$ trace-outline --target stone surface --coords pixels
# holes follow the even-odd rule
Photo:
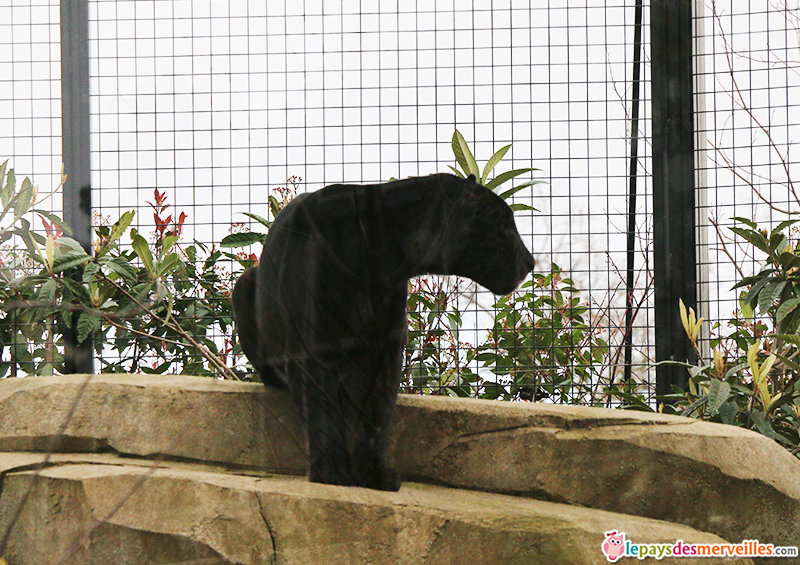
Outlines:
[[[775,442],[759,434],[735,427],[658,414],[580,407],[453,400],[448,398],[405,397],[395,430],[394,458],[403,475],[465,488],[478,488],[500,492],[527,494],[551,500],[680,523],[717,534],[733,542],[752,539],[780,545],[797,545],[800,540],[800,462]]]
[[[198,377],[131,375],[72,375],[57,377],[0,380],[0,451],[41,451],[53,448],[63,452],[108,451],[143,456],[166,455],[172,457],[231,464],[242,467],[257,467],[279,472],[303,473],[307,463],[304,432],[286,391],[267,388],[257,383],[238,383]]]
[[[398,494],[309,483],[299,476],[248,476],[223,472],[211,466],[163,463],[156,470],[149,461],[94,454],[54,455],[39,474],[29,468],[42,460],[41,454],[1,453],[4,468],[3,489],[0,499],[0,532],[5,532],[21,500],[27,499],[12,529],[4,556],[10,565],[42,564],[129,565],[172,563],[215,565],[314,565],[319,564],[466,565],[595,564],[605,562],[600,547],[607,529],[624,530],[629,540],[640,543],[722,543],[720,538],[682,526],[642,518],[500,494],[464,491],[407,482]],[[685,564],[715,563],[724,560],[682,559]],[[724,563],[752,563],[740,557]]]
[[[410,479],[467,489],[516,494],[684,524],[735,542],[747,539],[792,546],[800,541],[800,462],[768,438],[739,428],[662,415],[589,408],[411,396],[400,396],[390,456],[397,470]],[[54,444],[61,451],[113,451],[121,454],[151,457],[161,454],[181,460],[213,462],[233,468],[304,474],[306,461],[302,428],[286,393],[257,384],[225,382],[193,377],[101,375],[90,378],[77,376],[0,381],[0,451],[43,450]]]

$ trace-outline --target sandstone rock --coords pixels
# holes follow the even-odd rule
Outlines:
[[[0,381],[0,451],[44,451],[52,449],[65,452],[108,451],[145,456],[162,455],[193,460],[223,463],[241,467],[257,467],[279,472],[303,473],[307,464],[304,432],[286,391],[267,388],[258,383],[237,383],[197,377],[137,375],[72,375],[42,378],[6,379]]]
[[[408,478],[462,488],[516,494],[679,523],[716,534],[733,542],[751,539],[792,546],[800,540],[800,462],[771,440],[747,430],[664,415],[591,408],[410,396],[400,396],[390,456],[396,468]],[[257,384],[225,382],[195,377],[99,375],[87,380],[85,376],[1,380],[0,385],[0,450],[43,450],[54,444],[62,451],[114,451],[123,455],[154,456],[223,464],[232,468],[303,474],[306,467],[304,435],[287,393]]]
[[[797,545],[800,538],[800,462],[772,440],[745,429],[659,414],[581,407],[452,400],[446,397],[403,397],[402,409],[395,428],[394,457],[398,468],[407,476],[464,488],[477,488],[509,493],[522,493],[562,502],[681,523],[705,531],[713,532],[735,543],[749,538],[779,545]]]
[[[639,543],[722,543],[720,538],[682,526],[624,515],[499,494],[460,491],[431,485],[406,483],[399,494],[308,483],[300,477],[247,476],[224,473],[209,467],[164,463],[156,470],[148,460],[129,461],[110,455],[56,455],[39,475],[30,470],[16,470],[9,461],[12,457],[23,469],[40,455],[0,453],[6,469],[0,501],[0,532],[5,532],[17,506],[31,489],[11,534],[5,556],[9,565],[54,564],[71,554],[65,564],[141,565],[153,563],[324,565],[329,564],[466,565],[593,564],[605,562],[599,546],[610,528],[625,532],[629,540]],[[686,564],[710,563],[708,559],[683,559]],[[740,558],[725,563],[752,563]]]

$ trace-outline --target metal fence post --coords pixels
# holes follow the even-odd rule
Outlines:
[[[62,100],[62,153],[64,165],[68,178],[63,188],[63,216],[74,232],[73,236],[87,252],[91,252],[91,179],[88,28],[88,0],[61,0],[60,6],[61,74]],[[91,335],[81,344],[77,343],[77,313],[73,317],[72,330],[65,334],[65,373],[89,373],[93,371],[92,343]]]
[[[695,150],[693,83],[693,0],[653,0],[650,5],[651,31],[653,149],[652,154],[653,186],[653,251],[654,263],[656,360],[694,361],[695,353],[683,329],[679,313],[679,298],[689,307],[697,308],[697,255],[695,197]],[[656,375],[656,395],[670,394],[672,385],[686,386],[688,373],[683,367],[659,366]]]

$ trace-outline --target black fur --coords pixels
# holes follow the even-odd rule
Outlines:
[[[243,273],[232,294],[241,347],[265,384],[289,389],[307,426],[310,454],[310,481],[397,491],[401,485],[399,475],[385,464],[387,440],[402,372],[402,355],[406,338],[406,304],[409,277],[429,273],[470,277],[496,294],[511,293],[535,264],[516,230],[512,211],[502,199],[470,178],[441,174],[369,186],[335,185],[295,198],[279,215],[268,232],[259,266]]]

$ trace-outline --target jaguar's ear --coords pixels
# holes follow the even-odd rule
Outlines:
[[[476,176],[474,174],[470,174],[467,178],[468,181],[477,182],[476,180]]]

